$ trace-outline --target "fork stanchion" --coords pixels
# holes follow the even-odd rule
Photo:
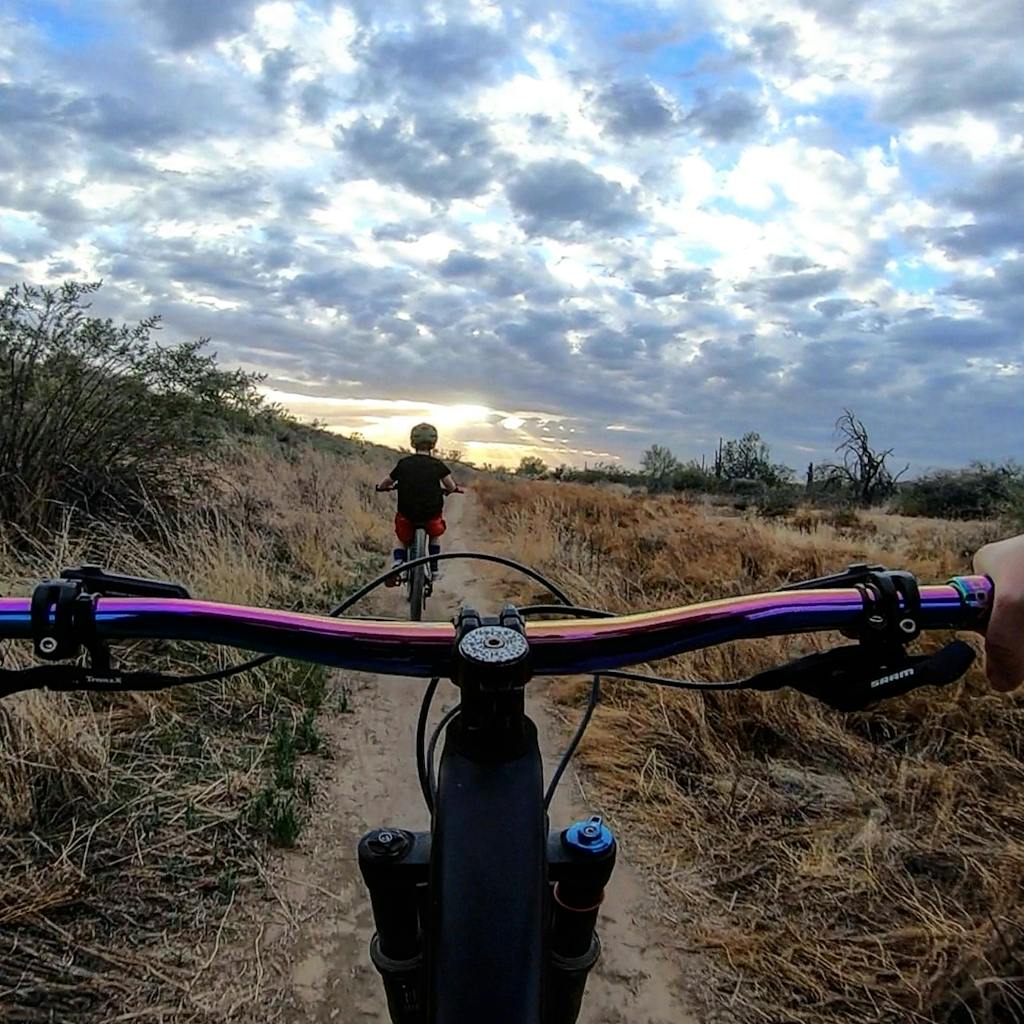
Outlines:
[[[616,843],[610,830],[598,816],[576,822],[564,831],[550,833],[548,845],[549,872],[553,887],[544,998],[544,1024],[574,1024],[579,1014],[588,975],[600,956],[601,945],[596,930],[599,909],[615,863]]]
[[[379,828],[364,835],[358,846],[359,866],[370,896],[376,930],[370,945],[370,958],[381,976],[391,1019],[396,1024],[426,1024],[426,978],[420,912],[420,891],[428,879],[431,841],[429,833],[414,833],[395,828]]]

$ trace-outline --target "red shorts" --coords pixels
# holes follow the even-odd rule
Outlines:
[[[400,513],[395,516],[395,532],[398,539],[403,545],[411,545],[414,539],[417,524]],[[446,524],[442,515],[438,516],[422,524],[431,540],[442,536],[446,530]]]

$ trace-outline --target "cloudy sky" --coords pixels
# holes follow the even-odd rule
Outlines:
[[[122,319],[161,312],[167,340],[209,335],[222,360],[267,372],[272,395],[301,414],[392,442],[425,415],[442,427],[444,446],[503,463],[535,450],[552,463],[636,456],[655,440],[687,458],[711,451],[718,438],[758,429],[779,458],[797,466],[831,452],[833,422],[846,405],[914,468],[1024,455],[1024,11],[1021,0],[711,0],[699,2],[455,2],[188,0],[0,0],[0,282],[104,279],[98,308]]]

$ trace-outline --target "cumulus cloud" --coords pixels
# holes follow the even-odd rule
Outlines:
[[[649,298],[659,298],[677,296],[692,300],[713,298],[714,292],[715,276],[705,268],[694,270],[671,270],[656,278],[639,279],[633,282],[633,290]]]
[[[262,57],[262,69],[258,88],[271,107],[279,107],[284,100],[286,87],[292,75],[301,63],[298,57],[290,47],[269,51]]]
[[[474,253],[454,250],[436,266],[441,277],[464,287],[478,289],[498,298],[525,297],[535,304],[544,304],[554,302],[563,297],[563,291],[543,264],[527,258],[517,258],[507,255],[499,257],[484,257]]]
[[[432,23],[369,32],[364,38],[360,53],[366,85],[376,94],[386,94],[398,87],[411,91],[426,90],[441,96],[459,92],[496,77],[500,62],[510,53],[508,35],[485,24],[456,20],[447,20],[439,24]]]
[[[621,185],[591,170],[576,160],[550,159],[530,164],[513,177],[505,189],[509,200],[528,234],[560,237],[584,231],[610,232],[622,230],[640,219],[635,196]]]
[[[325,84],[320,77],[304,85],[300,93],[300,105],[304,116],[308,121],[317,122],[323,122],[327,117],[332,106],[338,99],[337,93]]]
[[[985,256],[1024,245],[1024,158],[1012,157],[981,173],[967,186],[952,190],[946,197],[953,210],[971,217],[965,222],[941,229],[934,233],[934,241],[952,257]]]
[[[185,50],[209,44],[219,39],[241,33],[248,27],[259,0],[217,0],[216,4],[204,0],[137,0],[141,9],[155,18],[160,24],[171,46],[176,49]]]
[[[485,191],[495,177],[500,156],[487,124],[480,119],[464,117],[442,110],[418,113],[408,118],[394,114],[379,121],[363,116],[337,134],[336,145],[350,160],[354,170],[376,180],[399,185],[420,196],[438,200],[476,196]]]
[[[624,139],[659,135],[671,130],[677,124],[678,114],[674,102],[648,79],[615,82],[598,92],[594,99],[594,107],[597,115],[611,135]]]
[[[801,301],[834,291],[844,279],[844,272],[839,269],[830,269],[798,260],[789,265],[793,268],[790,272],[759,277],[740,283],[736,288],[742,292],[755,292],[769,301],[786,303]],[[777,260],[775,266],[780,265]]]
[[[764,114],[763,107],[756,99],[738,90],[727,90],[721,93],[698,95],[698,101],[686,116],[685,122],[705,137],[718,142],[732,142],[753,132],[760,122]]]

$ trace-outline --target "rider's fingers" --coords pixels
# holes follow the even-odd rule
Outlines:
[[[986,674],[995,689],[1003,691],[1013,690],[1024,682],[1024,592],[1009,593],[997,591],[991,618],[986,631]]]
[[[1024,535],[987,545],[977,552],[974,558],[974,571],[990,575],[995,587],[995,599],[991,615],[985,631],[986,672],[994,688],[1004,691],[1015,689],[1024,681]]]

